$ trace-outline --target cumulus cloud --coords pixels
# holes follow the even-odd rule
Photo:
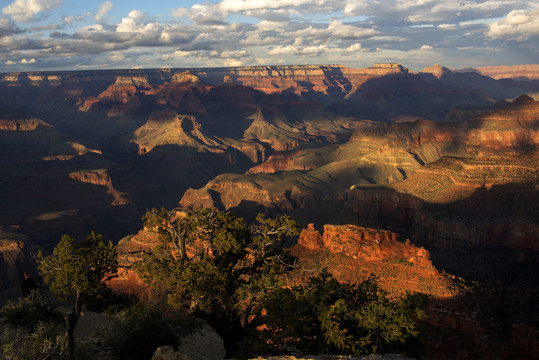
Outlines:
[[[360,43],[355,43],[343,50],[343,53],[348,53],[363,52],[367,50],[365,49],[364,49]]]
[[[134,10],[130,11],[127,17],[122,18],[121,23],[119,23],[116,29],[117,32],[137,32],[142,31],[147,22],[145,20],[145,15],[141,10]]]
[[[5,65],[9,65],[8,66],[17,64],[21,64],[25,65],[29,64],[33,64],[37,62],[35,58],[31,58],[29,59],[23,58],[22,60],[16,61],[9,60],[5,62]]]
[[[275,0],[271,1],[263,0],[224,0],[219,3],[219,7],[224,11],[231,12],[242,12],[256,10],[272,9],[276,9],[290,7],[299,7],[305,5],[311,5],[313,4],[320,5],[324,3],[324,1],[318,0]]]
[[[106,15],[113,7],[111,1],[107,1],[99,5],[98,6],[98,10],[94,17],[94,20],[97,22],[103,21]]]
[[[190,19],[197,24],[204,24],[211,25],[220,24],[224,24],[223,19],[223,15],[216,6],[210,3],[206,3],[204,4],[195,4],[191,9]]]
[[[399,24],[404,25],[408,22],[447,22],[451,20],[456,22],[461,21],[469,21],[473,19],[490,19],[502,16],[511,10],[525,8],[530,1],[516,0],[479,0],[475,1],[463,0],[389,0],[385,1],[349,0],[345,0],[345,4],[343,10],[344,15],[348,16],[367,15],[372,18],[383,19]]]
[[[189,9],[181,7],[171,10],[172,16],[178,18],[186,18],[190,19],[193,23],[201,25],[221,25],[225,24],[224,19],[224,15],[217,5],[213,3],[204,3],[202,4],[195,4]]]
[[[15,0],[15,1],[2,9],[3,13],[12,17],[15,21],[20,22],[32,22],[38,20],[36,15],[41,12],[47,12],[53,9],[61,7],[62,0]]]
[[[272,49],[267,53],[270,55],[279,55],[296,56],[307,57],[320,56],[327,52],[333,52],[327,45],[323,44],[319,45],[299,46],[294,45],[278,46]]]
[[[489,27],[488,36],[494,39],[500,38],[509,39],[514,39],[520,41],[526,40],[531,37],[539,35],[539,8],[527,10],[514,10],[508,13],[504,19],[491,23]]]
[[[409,59],[419,63],[435,57],[457,59],[456,48],[467,49],[472,45],[476,50],[471,58],[479,60],[479,49],[500,54],[503,46],[520,44],[520,53],[532,48],[530,39],[538,34],[537,9],[530,0],[391,0],[383,1],[355,0],[219,0],[195,4],[188,8],[179,7],[160,17],[137,9],[127,12],[115,22],[108,15],[115,1],[101,0],[92,13],[64,16],[62,23],[52,24],[44,22],[20,29],[15,24],[16,19],[34,20],[60,4],[62,0],[8,0],[12,3],[3,9],[5,16],[0,16],[0,57],[11,62],[10,71],[23,68],[23,63],[16,59],[35,59],[41,67],[50,66],[69,68],[78,67],[137,66],[190,66],[227,66],[224,64],[291,63],[304,61],[326,63],[343,59],[357,66],[360,51],[362,61],[373,59],[379,61]],[[16,6],[26,5],[24,14],[15,12]],[[489,50],[485,44],[485,35],[488,39]],[[76,23],[85,20],[84,27]],[[166,22],[167,15],[175,18]]]

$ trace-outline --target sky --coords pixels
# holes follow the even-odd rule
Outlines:
[[[181,68],[270,65],[341,64],[354,68],[364,68],[380,62],[397,62],[415,71],[437,63],[452,68],[501,65],[539,64],[539,2],[514,0],[256,0],[175,1],[171,0],[118,0],[98,1],[76,0],[0,0],[0,72],[65,70],[152,68]]]

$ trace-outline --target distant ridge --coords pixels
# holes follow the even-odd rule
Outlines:
[[[529,64],[527,65],[499,66],[492,66],[474,67],[473,69],[477,70],[480,74],[491,77],[495,79],[511,78],[512,79],[539,79],[539,64]]]

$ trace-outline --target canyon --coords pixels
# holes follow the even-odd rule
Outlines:
[[[23,270],[36,271],[34,259],[37,250],[51,251],[64,233],[81,240],[93,229],[116,243],[123,271],[111,284],[117,289],[133,292],[148,300],[152,295],[128,267],[155,245],[155,237],[141,228],[144,210],[154,207],[188,211],[202,206],[234,212],[252,221],[258,212],[273,215],[289,214],[304,227],[297,243],[289,245],[304,269],[323,263],[341,280],[362,280],[375,272],[382,287],[395,296],[408,290],[426,292],[435,298],[427,326],[435,336],[426,339],[430,350],[448,354],[460,345],[472,354],[506,352],[523,339],[537,351],[533,311],[537,307],[539,243],[538,151],[539,137],[539,65],[452,69],[436,64],[415,73],[398,63],[385,63],[358,70],[341,65],[292,65],[227,68],[151,69],[0,73],[0,291],[17,288]],[[500,308],[511,312],[500,321]],[[299,272],[288,281],[301,281]]]
[[[234,211],[251,219],[257,212],[293,214],[303,224],[348,223],[392,229],[435,251],[479,246],[533,243],[534,212],[521,211],[518,216],[497,215],[474,227],[461,226],[458,218],[431,216],[432,208],[443,209],[442,203],[456,204],[469,196],[490,197],[491,192],[518,194],[528,208],[536,193],[537,102],[525,94],[536,94],[539,87],[536,64],[506,68],[449,69],[437,64],[415,73],[398,63],[385,63],[358,70],[341,65],[295,65],[192,69],[150,69],[41,72],[0,74],[0,160],[3,170],[0,176],[0,190],[3,206],[0,210],[1,226],[18,226],[29,241],[49,250],[65,232],[80,238],[95,230],[116,241],[140,228],[140,216],[147,208],[164,206],[168,208],[205,206]],[[492,241],[487,240],[485,233],[495,235]],[[507,240],[507,234],[522,234]]]

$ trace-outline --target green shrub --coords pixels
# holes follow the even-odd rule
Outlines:
[[[270,351],[288,352],[290,348],[306,354],[326,353],[349,354],[363,354],[397,352],[416,352],[414,340],[419,334],[415,323],[426,316],[425,310],[428,298],[425,294],[408,294],[398,299],[389,299],[384,291],[378,286],[373,277],[358,285],[340,283],[327,272],[323,272],[320,276],[313,276],[305,285],[278,289],[265,299],[263,305],[267,312],[266,330],[262,332],[267,343],[274,346]]]
[[[129,308],[133,306],[137,301],[135,296],[130,294],[118,293],[109,288],[105,288],[100,295],[91,298],[86,300],[86,307],[88,310],[100,313],[104,312],[108,314],[113,314]]]
[[[0,311],[0,317],[4,317],[4,324],[16,327],[23,327],[28,330],[32,330],[41,322],[51,321],[61,323],[62,321],[62,316],[57,312],[51,311],[41,305],[37,299],[29,300],[22,298],[16,301],[9,301]]]
[[[168,313],[161,308],[136,304],[130,308],[111,315],[109,324],[97,334],[99,339],[94,345],[96,352],[105,353],[117,359],[125,360],[150,359],[157,348],[164,345],[170,345],[177,349],[182,337],[194,331],[197,327],[194,322],[174,313]]]
[[[62,326],[54,322],[38,322],[33,330],[29,332],[25,327],[15,327],[10,325],[6,325],[0,335],[0,358],[8,360],[60,360],[65,359],[64,349],[63,345],[64,339],[63,334],[64,330]]]

